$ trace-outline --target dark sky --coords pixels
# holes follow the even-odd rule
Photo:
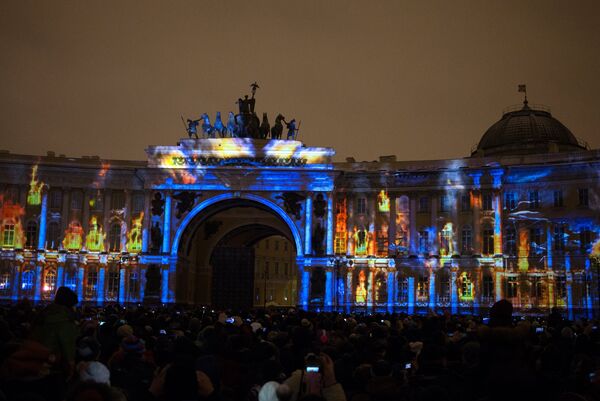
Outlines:
[[[145,159],[144,148],[151,144],[173,144],[185,134],[180,117],[236,110],[235,99],[249,92],[249,84],[256,80],[261,86],[257,93],[257,112],[267,111],[272,122],[277,112],[301,121],[300,139],[310,146],[334,146],[338,161],[353,155],[359,160],[373,160],[379,155],[395,154],[402,160],[464,157],[490,125],[500,118],[503,107],[522,101],[516,84],[526,83],[530,102],[551,105],[553,115],[594,148],[600,148],[600,1],[321,1],[15,1],[0,2],[0,148],[16,153],[43,154],[49,149],[72,156],[91,155],[120,159]]]

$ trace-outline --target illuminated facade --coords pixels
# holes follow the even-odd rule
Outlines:
[[[589,150],[544,109],[526,105],[506,112],[486,133],[470,157],[464,159],[404,162],[388,155],[375,162],[332,162],[333,149],[307,147],[295,140],[237,138],[183,139],[175,146],[148,146],[148,161],[108,161],[93,157],[76,158],[0,154],[1,227],[0,236],[0,299],[13,300],[25,297],[38,301],[50,299],[57,286],[71,286],[83,301],[101,304],[107,302],[161,302],[210,303],[211,250],[224,242],[247,246],[274,234],[286,237],[294,249],[297,291],[293,291],[299,307],[323,310],[389,311],[415,313],[446,309],[455,313],[479,313],[504,297],[525,313],[545,313],[554,306],[564,309],[570,316],[591,315],[598,310],[598,235],[600,228],[600,150]],[[216,223],[217,217],[234,208],[257,211],[254,219],[230,218]]]

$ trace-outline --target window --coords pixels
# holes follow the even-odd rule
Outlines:
[[[96,211],[103,211],[104,207],[103,194],[101,190],[97,190],[97,192],[91,196],[90,203],[91,210]]]
[[[279,250],[279,241],[277,240],[275,240],[275,248],[274,248],[275,250]]]
[[[561,190],[555,190],[553,194],[554,203],[554,207],[562,207],[564,206],[563,197],[563,191]]]
[[[135,193],[132,198],[132,210],[134,214],[138,214],[144,210],[144,195],[140,193]]]
[[[30,296],[33,294],[35,283],[35,272],[32,270],[27,270],[22,273],[21,284],[21,295],[24,296]]]
[[[84,288],[84,296],[86,300],[92,300],[96,299],[97,295],[98,277],[98,271],[96,267],[91,267],[91,266],[87,268],[87,275]]]
[[[409,213],[409,200],[408,196],[404,195],[398,198],[397,207],[397,212],[400,213]]]
[[[9,293],[11,289],[11,277],[10,270],[8,269],[3,269],[3,270],[0,274],[0,295],[5,295],[3,296],[9,295]]]
[[[515,298],[517,295],[517,285],[518,287],[517,277],[512,276],[508,276],[506,280],[506,297],[509,298]]]
[[[471,210],[471,206],[470,195],[468,194],[462,194],[461,197],[461,211],[465,212]]]
[[[482,283],[482,297],[484,302],[489,303],[493,301],[494,291],[494,287],[493,278],[491,275],[487,274],[483,276]]]
[[[336,232],[335,241],[335,253],[338,254],[346,254],[347,249],[346,248],[347,239],[347,235],[346,231],[338,231],[340,232]],[[287,242],[285,242],[284,245],[287,251]]]
[[[60,245],[60,230],[59,223],[57,222],[50,222],[48,226],[48,234],[46,239],[47,243],[47,247],[50,249],[57,249]]]
[[[430,208],[429,205],[429,198],[427,197],[420,197],[419,200],[419,205],[418,212],[424,213],[425,212],[429,212]]]
[[[276,278],[279,274],[279,262],[275,262],[274,276],[275,274]]]
[[[57,278],[56,271],[53,269],[51,269],[46,272],[44,279],[43,291],[46,295],[47,294],[44,298],[51,298],[54,294],[56,290],[56,286]]]
[[[83,201],[83,194],[80,190],[75,190],[71,192],[71,209],[76,210],[80,210],[82,209]]]
[[[77,283],[77,273],[78,271],[76,267],[72,267],[68,269],[65,269],[64,276],[64,285],[69,288],[73,291],[76,291]]]
[[[543,285],[542,278],[538,276],[532,276],[534,277],[530,277],[531,283],[531,297],[535,299],[539,302],[543,297]]]
[[[422,230],[418,232],[419,248],[419,253],[423,254],[427,254],[429,251],[429,243],[428,234],[429,234],[427,230]]]
[[[128,299],[137,299],[139,291],[139,275],[137,271],[131,271],[129,274],[128,287],[128,291],[127,295]]]
[[[260,300],[260,289],[261,288],[257,287],[255,289],[255,298],[256,302],[259,302]]]
[[[563,252],[565,248],[566,237],[565,236],[565,227],[561,225],[556,225],[554,228],[553,243],[553,247],[554,251],[559,252]]]
[[[123,209],[125,206],[125,195],[123,191],[112,191],[111,196],[111,209],[115,210],[119,209]]]
[[[511,256],[515,256],[516,254],[516,231],[514,228],[510,227],[505,230],[505,251],[507,255]]]
[[[463,272],[460,277],[460,299],[464,301],[467,300],[472,300],[473,298],[473,281],[472,281],[470,276],[465,272]]]
[[[427,300],[428,298],[429,284],[429,277],[426,273],[421,273],[418,278],[417,287],[417,299],[421,301]]]
[[[588,188],[581,188],[578,190],[579,200],[579,206],[586,207],[590,206],[589,205],[589,192]]]
[[[366,198],[362,197],[361,197],[357,199],[357,213],[360,214],[365,214],[366,212]]]
[[[461,253],[464,254],[470,254],[472,251],[472,231],[469,225],[462,228],[461,237]]]
[[[399,277],[398,284],[398,302],[401,303],[407,303],[408,301],[408,278],[404,277]]]
[[[538,209],[540,206],[540,201],[539,192],[536,190],[532,190],[534,191],[529,191],[529,198],[530,208],[534,209]]]
[[[530,241],[530,245],[532,248],[536,248],[540,246],[542,243],[541,233],[541,229],[537,227],[534,227],[530,229],[530,235],[529,239]]]
[[[107,274],[107,282],[106,301],[116,301],[118,300],[120,280],[120,274],[118,266],[112,266],[109,270]]]
[[[484,229],[483,232],[483,248],[482,250],[483,254],[488,255],[493,255],[494,253],[494,233],[492,229]]]
[[[506,209],[510,210],[514,210],[517,206],[516,195],[514,192],[506,192],[505,195],[505,202],[504,204]]]
[[[555,276],[555,295],[556,293],[557,300],[566,300],[567,293],[566,290],[566,276],[562,275],[559,275]]]
[[[50,191],[50,209],[56,210],[60,210],[62,206],[62,192],[59,190],[54,190]]]
[[[441,232],[440,239],[440,250],[441,256],[450,256],[454,252],[453,247],[453,231],[450,227],[446,226]]]
[[[441,270],[438,274],[439,285],[438,300],[440,302],[450,302],[450,294],[451,290],[450,283],[450,278],[449,274],[447,270]]]
[[[14,223],[11,222],[13,221],[9,221],[4,224],[3,229],[2,241],[2,245],[6,247],[12,247],[14,246],[15,238],[15,227]]]
[[[286,276],[290,275],[289,274],[289,265],[288,263],[284,263],[284,271]]]
[[[440,197],[440,212],[446,212],[449,210],[450,204],[450,200],[448,195],[445,194]]]
[[[29,248],[35,248],[37,244],[37,223],[33,221],[29,221],[27,225],[26,230],[26,247]],[[43,247],[43,244],[40,244],[40,247]]]
[[[265,264],[264,274],[263,278],[268,279],[269,279],[269,261],[266,261]]]
[[[112,225],[111,223],[109,234],[108,232],[109,251],[113,252],[117,252],[120,251],[120,238],[121,228],[119,223],[113,223]]]
[[[588,228],[590,227],[585,227],[580,230],[580,248],[581,252],[586,253],[590,251],[590,246],[592,242],[592,231]]]
[[[489,211],[493,210],[493,197],[491,193],[484,193],[482,196],[482,209],[486,211]]]

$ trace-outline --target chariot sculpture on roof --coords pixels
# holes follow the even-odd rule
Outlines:
[[[296,140],[300,125],[295,119],[291,119],[288,123],[282,114],[279,113],[272,128],[269,122],[267,113],[262,113],[262,121],[258,116],[255,110],[256,102],[255,95],[260,86],[255,82],[250,85],[251,91],[251,96],[245,95],[237,99],[238,111],[238,115],[230,111],[228,117],[226,126],[222,121],[220,112],[217,112],[214,125],[210,123],[210,118],[207,113],[202,114],[198,119],[187,119],[187,124],[184,122],[188,136],[198,138],[197,128],[201,120],[203,137],[208,138],[226,137],[241,138],[266,139],[282,139],[284,124],[287,129],[287,140]]]

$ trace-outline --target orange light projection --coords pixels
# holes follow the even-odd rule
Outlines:
[[[126,248],[128,252],[133,253],[139,253],[142,249],[142,223],[144,215],[144,212],[140,212],[139,218],[132,218],[131,228],[127,234],[127,239]]]

